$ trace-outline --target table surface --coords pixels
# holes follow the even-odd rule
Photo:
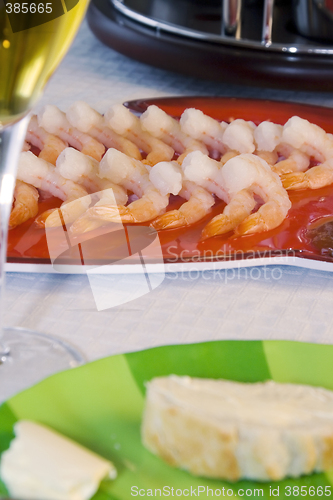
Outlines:
[[[89,361],[113,354],[165,344],[188,343],[214,339],[283,339],[331,344],[333,337],[331,301],[333,287],[333,273],[286,266],[274,266],[266,269],[258,267],[236,272],[229,270],[219,272],[167,274],[161,285],[149,293],[125,304],[100,311],[97,310],[87,275],[7,273],[7,286],[3,320],[5,325],[24,327],[65,339],[81,351]],[[279,90],[237,86],[197,80],[148,66],[120,55],[99,42],[84,22],[68,54],[50,81],[37,108],[50,102],[65,110],[76,100],[83,99],[102,113],[110,104],[138,98],[161,96],[185,96],[192,95],[260,98],[316,104],[333,108],[333,94],[326,93]],[[109,278],[109,286],[121,291],[135,287],[139,277],[130,275],[117,275]]]

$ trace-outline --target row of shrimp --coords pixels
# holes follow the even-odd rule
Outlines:
[[[290,118],[284,126],[266,120],[258,125],[238,118],[228,123],[218,121],[193,108],[185,110],[178,121],[153,104],[139,117],[122,105],[113,105],[103,116],[81,100],[71,106],[66,114],[50,104],[31,119],[24,150],[21,154],[10,224],[13,227],[38,213],[38,192],[46,192],[64,201],[60,210],[52,210],[37,216],[36,225],[52,227],[65,222],[74,234],[87,232],[107,222],[140,223],[150,221],[154,228],[161,230],[188,226],[201,220],[209,214],[218,197],[226,203],[224,210],[205,225],[202,234],[202,240],[232,231],[238,236],[275,229],[286,217],[291,206],[287,190],[310,188],[316,189],[333,183],[333,137],[318,126],[296,116]],[[170,195],[178,195],[185,200],[178,210],[167,211]],[[33,146],[40,152],[38,156],[29,151]]]

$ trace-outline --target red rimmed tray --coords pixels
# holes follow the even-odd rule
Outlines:
[[[204,242],[199,242],[202,229],[209,220],[223,209],[225,203],[218,201],[209,215],[198,223],[186,228],[176,229],[159,232],[164,262],[170,266],[200,264],[199,268],[223,267],[275,263],[277,258],[282,258],[281,263],[291,264],[322,269],[333,270],[333,258],[330,252],[316,247],[308,236],[307,231],[317,220],[333,217],[333,185],[317,190],[308,190],[289,192],[292,206],[286,219],[279,227],[271,231],[248,236],[236,237],[231,233],[213,238]],[[259,123],[264,120],[270,120],[283,125],[292,115],[297,115],[319,125],[328,132],[333,133],[332,110],[328,108],[274,101],[213,97],[174,97],[138,100],[127,102],[126,106],[137,113],[141,113],[151,104],[157,105],[174,117],[179,117],[186,108],[194,107],[217,119],[227,121],[233,118],[241,118]],[[10,231],[8,245],[8,261],[15,270],[28,270],[27,265],[36,265],[34,271],[45,270],[51,266],[44,229],[37,229],[31,220]],[[89,262],[98,265],[112,260],[109,248],[105,247],[105,253],[99,245],[96,254],[90,254]],[[60,201],[54,198],[41,202],[41,211],[60,205]],[[170,210],[179,207],[183,201],[178,197],[171,197]],[[67,259],[68,272],[77,272],[77,262]],[[154,255],[150,254],[148,263],[154,265]],[[118,264],[123,256],[117,255]]]

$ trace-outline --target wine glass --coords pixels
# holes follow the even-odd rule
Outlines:
[[[4,265],[6,258],[8,223],[11,208],[17,165],[30,117],[29,113],[41,94],[45,84],[65,55],[81,23],[86,11],[88,0],[0,0],[0,285],[1,289],[0,298],[0,401],[22,389],[55,372],[78,365],[83,362],[83,356],[67,343],[43,334],[20,328],[4,328],[1,316],[4,292]]]

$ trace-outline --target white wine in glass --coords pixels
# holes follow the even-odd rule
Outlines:
[[[88,0],[40,0],[32,1],[0,0],[0,284],[1,288],[0,305],[0,401],[1,401],[50,374],[74,366],[83,362],[81,355],[67,343],[43,334],[19,328],[4,328],[1,315],[4,293],[4,266],[6,257],[8,222],[11,209],[18,160],[23,144],[29,120],[29,113],[41,94],[46,83],[66,53],[81,23],[86,11]]]

